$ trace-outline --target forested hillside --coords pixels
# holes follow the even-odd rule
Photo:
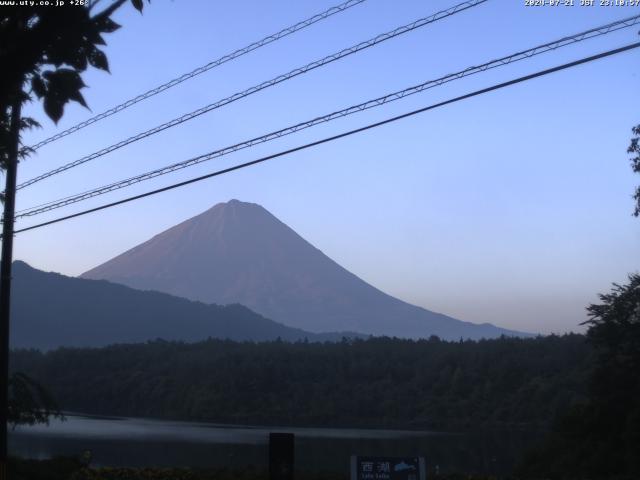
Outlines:
[[[27,373],[48,387],[65,410],[101,414],[174,418],[222,422],[315,425],[357,425],[452,429],[487,427],[545,428],[559,412],[584,399],[586,380],[591,364],[591,353],[582,335],[567,335],[528,339],[506,338],[479,341],[445,342],[433,337],[429,340],[415,341],[381,338],[330,343],[282,342],[248,343],[214,340],[191,344],[157,341],[144,344],[118,345],[95,349],[64,348],[44,353],[33,350],[13,351],[12,369]]]
[[[100,347],[116,343],[139,342],[160,338],[192,342],[205,340],[210,337],[246,341],[265,341],[280,338],[292,341],[307,338],[312,341],[340,340],[341,334],[315,334],[283,325],[263,317],[241,305],[209,305],[153,291],[141,291],[103,281],[86,280],[38,270],[18,260],[14,265],[14,282],[12,292],[12,312],[11,345],[17,348],[36,348],[45,350],[60,347]]]

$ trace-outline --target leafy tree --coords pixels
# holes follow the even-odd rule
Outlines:
[[[611,293],[600,295],[601,303],[589,306],[588,339],[595,351],[595,366],[590,377],[588,401],[577,405],[557,420],[553,431],[541,448],[531,454],[523,467],[524,472],[537,478],[542,477],[569,479],[640,479],[640,412],[640,377],[638,373],[640,369],[640,275],[634,274],[629,277],[629,283],[623,286],[614,284]]]
[[[47,392],[31,379],[23,374],[16,374],[7,379],[8,340],[5,327],[8,323],[15,187],[17,161],[30,153],[29,148],[20,145],[20,132],[39,125],[34,119],[21,117],[21,107],[35,97],[43,102],[44,111],[56,124],[63,114],[65,105],[71,100],[87,106],[81,92],[85,85],[80,75],[90,66],[109,71],[107,56],[99,47],[105,45],[103,35],[113,32],[121,27],[110,18],[127,0],[118,0],[96,13],[100,0],[86,1],[85,5],[59,7],[40,5],[28,6],[24,5],[4,6],[0,10],[0,122],[0,171],[7,170],[7,188],[0,196],[0,201],[4,202],[1,299],[3,304],[2,317],[3,334],[0,339],[1,375],[3,379],[2,406],[2,429],[0,446],[0,476],[4,475],[6,448],[4,413],[14,423],[39,423],[59,413]],[[143,11],[143,0],[130,0],[136,10]]]
[[[127,0],[118,0],[98,13],[92,12],[99,2],[91,2],[87,7],[57,8],[49,6],[25,6],[3,7],[0,13],[0,64],[3,74],[0,78],[0,106],[6,131],[8,111],[17,100],[24,102],[30,99],[32,93],[42,101],[46,114],[56,122],[62,117],[66,103],[73,100],[85,106],[87,105],[80,91],[85,85],[80,75],[90,66],[109,71],[106,54],[97,47],[106,45],[102,34],[115,32],[120,26],[111,19],[112,14],[124,4]],[[142,11],[143,5],[142,0],[131,0],[135,8]],[[7,142],[3,140],[2,145],[6,146]]]
[[[588,337],[598,353],[597,366],[591,378],[591,404],[588,412],[593,430],[592,435],[598,435],[602,450],[609,453],[609,462],[615,465],[607,467],[638,478],[640,474],[640,410],[640,331],[640,274],[629,275],[629,283],[625,285],[614,284],[611,293],[600,295],[601,304],[591,305],[588,309],[590,315]]]
[[[640,309],[640,274],[631,274],[627,285],[614,284],[610,293],[599,295],[601,303],[587,306],[589,320],[583,323],[589,326],[587,336],[596,353],[595,367],[590,376],[588,401],[572,408],[566,415],[559,417],[551,434],[544,445],[532,453],[523,465],[521,472],[537,476],[541,475],[559,478],[599,479],[603,478],[628,479],[640,479],[640,411]],[[632,128],[633,136],[627,152],[635,155],[631,160],[633,172],[640,173],[640,124]],[[640,216],[640,186],[634,194],[635,205],[634,216]]]
[[[639,124],[632,128],[633,135],[635,135],[631,140],[630,146],[628,148],[627,152],[631,154],[635,154],[635,156],[631,158],[632,168],[635,173],[640,173],[640,124]],[[638,186],[633,197],[636,203],[635,204],[634,216],[640,216],[640,186]]]
[[[98,13],[93,12],[100,1],[86,1],[87,5],[68,8],[58,8],[50,6],[4,6],[0,11],[0,107],[0,170],[6,170],[12,148],[19,140],[11,129],[11,112],[15,109],[20,110],[22,105],[35,97],[42,101],[46,113],[56,124],[64,113],[64,106],[71,100],[87,106],[80,89],[86,87],[80,75],[90,66],[109,72],[108,59],[99,46],[106,45],[103,35],[113,32],[121,27],[110,18],[127,0],[118,0]],[[19,131],[40,126],[34,119],[26,117],[19,120]],[[31,152],[26,146],[19,149],[19,158],[24,158]],[[143,0],[131,0],[134,7],[142,12]],[[1,193],[0,201],[4,202],[4,193]]]
[[[56,402],[48,390],[42,386],[30,377],[22,373],[13,373],[9,379],[9,397],[8,422],[14,427],[19,424],[26,424],[30,425],[39,424],[48,424],[50,417],[65,419]]]

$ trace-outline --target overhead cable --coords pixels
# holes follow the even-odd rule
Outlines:
[[[153,128],[135,135],[74,161],[61,166],[17,185],[18,190],[34,184],[45,179],[100,157],[140,140],[193,119],[197,117],[278,84],[373,46],[430,24],[486,2],[489,0],[468,0],[447,9],[397,28],[389,32],[378,35],[373,38],[320,59],[247,89],[183,115]]]
[[[173,164],[90,190],[18,211],[16,218],[33,216],[98,196],[185,168],[288,135],[305,129],[359,112],[380,106],[443,84],[492,69],[503,66],[591,38],[607,34],[640,23],[640,14],[572,35],[497,59],[453,73],[343,109],[257,137]]]
[[[116,206],[161,193],[252,166],[280,157],[343,138],[407,118],[431,110],[510,86],[574,67],[640,47],[640,41],[622,47],[544,70],[485,88],[460,96],[406,113],[319,140],[227,168],[140,194],[79,212],[20,229],[15,231],[16,234],[39,228],[82,216]]]
[[[60,139],[128,108],[142,101],[152,97],[164,91],[223,64],[247,54],[259,48],[274,42],[332,16],[362,3],[367,0],[350,0],[332,7],[322,12],[259,40],[233,52],[225,55],[139,95],[79,123],[65,130],[43,140],[30,147],[34,151],[43,146]]]

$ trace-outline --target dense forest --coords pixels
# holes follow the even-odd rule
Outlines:
[[[502,337],[494,340],[445,342],[435,338],[418,341],[383,338],[344,341],[336,343],[285,342],[241,343],[213,339],[191,344],[158,340],[142,344],[117,345],[95,349],[63,348],[45,353],[34,350],[15,350],[12,355],[12,370],[26,373],[50,389],[63,410],[108,415],[140,416],[236,423],[384,426],[459,430],[486,427],[546,428],[557,414],[584,400],[587,380],[592,364],[591,350],[580,334],[523,339]]]

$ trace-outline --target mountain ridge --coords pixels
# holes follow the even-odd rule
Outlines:
[[[242,305],[210,305],[154,291],[145,292],[103,280],[91,280],[68,277],[57,273],[40,271],[21,261],[14,261],[13,268],[11,348],[34,348],[47,350],[59,347],[99,347],[117,343],[136,343],[159,339],[192,342],[215,338],[243,341],[270,341],[279,339],[286,341],[336,341],[345,336],[359,336],[348,332],[329,333],[320,335],[289,327],[265,318]]]

